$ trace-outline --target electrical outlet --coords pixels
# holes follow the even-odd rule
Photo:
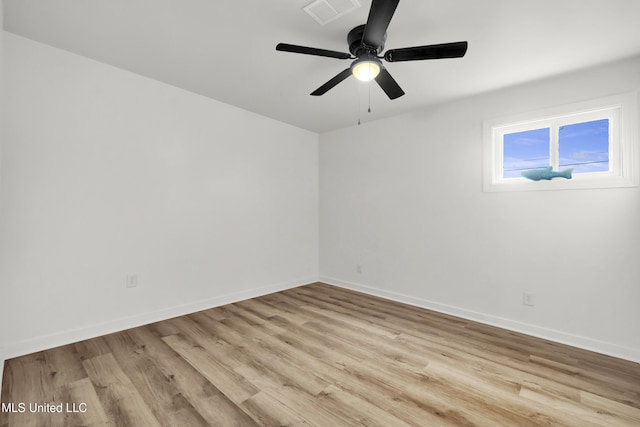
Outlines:
[[[126,278],[126,288],[132,288],[137,287],[138,283],[138,279],[137,275],[127,275]]]
[[[356,270],[358,274],[362,274],[362,266],[361,264],[357,264],[356,266]]]
[[[527,292],[523,292],[523,305],[528,306],[534,306],[535,304],[535,296],[533,293]]]

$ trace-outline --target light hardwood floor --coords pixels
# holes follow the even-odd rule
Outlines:
[[[587,426],[640,426],[640,365],[323,284],[317,283],[9,360],[5,364],[2,403],[25,404],[25,412],[0,414],[0,426],[273,426],[298,425],[335,426]],[[80,412],[30,414],[29,403],[68,404]]]

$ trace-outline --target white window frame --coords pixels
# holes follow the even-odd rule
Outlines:
[[[580,103],[544,109],[539,111],[491,119],[483,121],[483,184],[485,192],[582,189],[593,188],[631,187],[639,185],[638,160],[638,92],[634,92],[602,98]],[[525,178],[503,178],[503,135],[523,131],[544,128],[551,128],[551,145],[550,162],[555,171],[558,167],[559,158],[557,137],[559,126],[591,121],[600,119],[609,119],[609,172],[580,173],[574,174],[572,179],[557,178],[550,180],[532,181]]]

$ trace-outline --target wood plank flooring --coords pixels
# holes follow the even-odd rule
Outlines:
[[[367,295],[317,283],[9,360],[5,364],[0,427],[23,426],[488,426],[640,426],[640,365]],[[63,405],[63,413],[30,412],[34,404]]]

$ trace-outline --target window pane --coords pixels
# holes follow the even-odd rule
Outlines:
[[[535,168],[546,167],[550,165],[549,153],[550,153],[550,128],[543,128],[507,134],[504,135],[503,144],[503,178],[512,178],[521,177],[521,172],[527,170]]]
[[[593,121],[561,126],[559,132],[559,148],[560,168],[574,168],[574,173],[587,173],[609,171],[609,120],[607,119]]]

